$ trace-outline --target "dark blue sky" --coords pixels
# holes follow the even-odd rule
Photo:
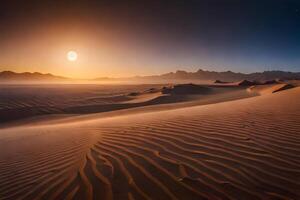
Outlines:
[[[57,69],[58,64],[45,55],[52,55],[56,48],[74,49],[85,55],[87,61],[79,64],[88,66],[84,71],[120,76],[127,71],[131,74],[154,74],[183,69],[194,71],[200,68],[219,71],[226,70],[249,72],[278,69],[292,71],[300,71],[300,0],[237,0],[153,1],[129,1],[56,1],[11,1],[3,2],[0,9],[0,68],[6,69],[10,67],[17,70],[42,71],[50,71],[64,74],[68,70]],[[44,56],[36,52],[46,52]],[[35,54],[36,60],[31,56]],[[47,41],[49,41],[49,45],[47,49]],[[19,55],[14,57],[14,53]]]

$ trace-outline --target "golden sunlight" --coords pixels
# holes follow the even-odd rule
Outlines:
[[[67,59],[70,61],[76,61],[78,56],[77,52],[73,51],[69,51],[67,54]]]

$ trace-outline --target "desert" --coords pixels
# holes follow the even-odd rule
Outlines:
[[[168,88],[168,90],[138,88],[145,93],[128,93],[134,96],[132,104],[143,102],[151,102],[165,93],[171,93],[177,97],[179,92],[181,102],[171,102],[167,103],[156,101],[156,105],[150,104],[141,105],[135,108],[116,109],[110,112],[87,114],[63,114],[63,118],[57,114],[47,119],[47,115],[21,120],[16,123],[9,123],[1,128],[0,141],[1,172],[0,193],[1,199],[241,199],[297,199],[299,195],[299,142],[298,132],[300,125],[299,86],[275,92],[286,85],[282,84],[261,85],[248,88],[237,86],[226,87],[217,92],[212,87],[186,84]],[[152,85],[145,88],[167,88]],[[142,101],[137,101],[137,96],[141,96]],[[19,105],[11,100],[12,106]],[[202,98],[211,95],[215,98]],[[150,93],[151,97],[143,97]],[[134,87],[130,91],[138,89]]]
[[[0,200],[300,200],[300,0],[88,0],[1,0],[0,9]]]

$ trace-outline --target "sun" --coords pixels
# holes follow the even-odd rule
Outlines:
[[[78,56],[77,52],[73,51],[69,51],[67,54],[67,58],[69,61],[73,61],[72,62],[77,60]]]

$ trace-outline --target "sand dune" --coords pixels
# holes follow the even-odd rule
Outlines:
[[[249,92],[253,92],[257,93],[261,95],[274,93],[279,92],[281,91],[290,89],[295,87],[294,85],[286,83],[277,83],[279,84],[274,84],[260,85],[252,86],[247,89]]]
[[[277,199],[299,199],[300,177],[300,148],[299,144],[300,114],[300,87],[268,95],[210,105],[191,107],[172,110],[104,118],[95,117],[85,120],[53,125],[27,126],[0,130],[0,199],[138,199]]]
[[[171,86],[167,85],[114,85],[105,86],[101,85],[78,85],[44,85],[43,86],[29,85],[24,86],[4,85],[0,87],[0,124],[33,117],[58,114],[59,115],[74,115],[105,112],[153,105],[174,103],[183,102],[197,101],[203,105],[203,101],[210,103],[206,100],[212,96],[216,99],[221,98],[225,95],[230,96],[230,99],[243,98],[253,96],[253,94],[248,94],[244,88],[233,87],[209,86],[205,86],[190,84],[184,84]],[[239,93],[239,95],[234,95],[231,93]]]

